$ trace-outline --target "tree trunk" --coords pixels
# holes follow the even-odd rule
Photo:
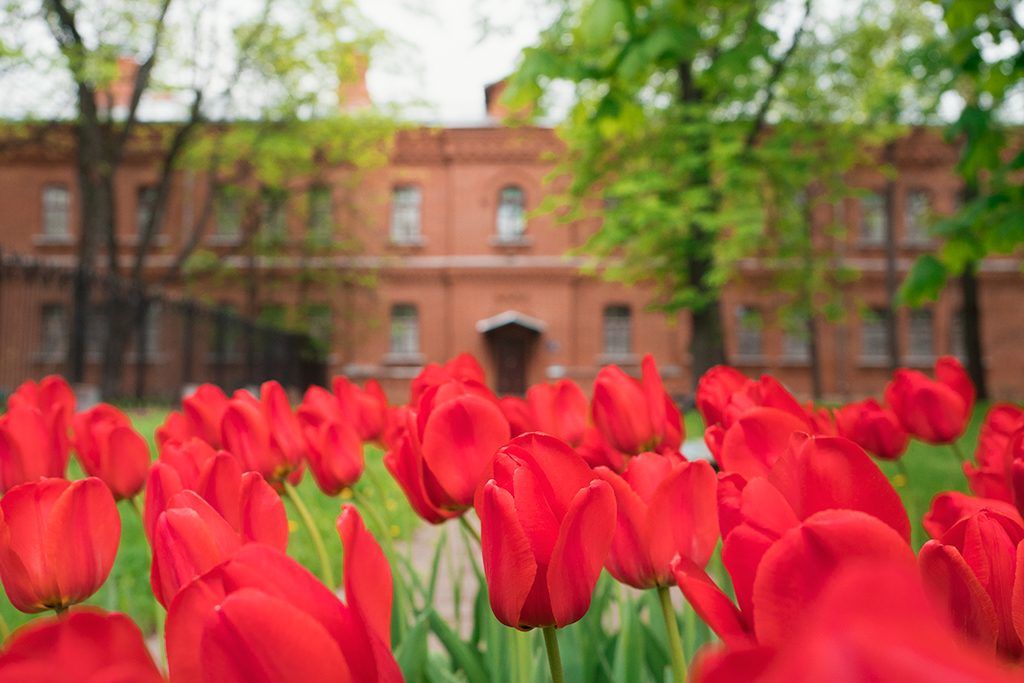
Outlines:
[[[962,313],[963,319],[962,332],[967,364],[967,371],[976,389],[978,399],[985,400],[989,397],[984,366],[981,336],[981,314],[979,302],[979,283],[977,275],[977,262],[971,262],[964,270],[960,279],[962,302]]]
[[[717,299],[701,309],[693,311],[691,315],[691,336],[690,349],[691,355],[692,387],[694,391],[701,376],[713,366],[725,363],[724,348],[724,339],[720,303]]]

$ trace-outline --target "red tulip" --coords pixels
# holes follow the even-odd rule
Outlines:
[[[37,480],[43,477],[63,477],[66,473],[68,458],[68,449],[57,446],[47,423],[46,416],[37,408],[21,403],[12,406],[7,413],[0,415],[0,494],[20,484]]]
[[[0,655],[0,682],[11,683],[30,681],[53,683],[162,683],[163,679],[150,654],[139,628],[125,614],[107,613],[97,609],[82,607],[73,610],[63,617],[40,618],[17,630],[6,643]]]
[[[665,391],[652,356],[648,353],[642,361],[642,380],[638,381],[630,377],[618,367],[613,365],[602,368],[595,381],[592,409],[594,423],[611,445],[618,450],[628,454],[636,454],[644,451],[677,452],[683,437],[682,425],[678,410]]]
[[[473,382],[483,385],[486,381],[483,369],[472,355],[467,353],[463,353],[448,361],[443,366],[435,363],[427,364],[410,384],[410,404],[415,405],[426,390],[452,380],[463,382]]]
[[[704,438],[723,471],[738,473],[746,479],[765,475],[777,459],[787,451],[794,434],[804,434],[810,429],[806,421],[782,410],[766,407],[756,407],[749,410],[737,419],[724,431],[717,425],[707,428]]]
[[[240,459],[245,470],[258,472],[270,482],[278,482],[287,478],[292,481],[301,471],[302,462],[305,455],[305,443],[299,418],[292,411],[282,388],[277,382],[266,382],[261,388],[261,398],[257,400],[245,391],[238,391],[228,402],[221,424],[222,442],[227,450]]]
[[[221,422],[228,405],[228,398],[220,388],[211,384],[201,384],[194,393],[182,401],[183,413],[191,426],[191,435],[199,437],[217,449],[221,446]]]
[[[1024,408],[1009,404],[996,404],[989,410],[981,427],[974,459],[976,464],[964,463],[964,470],[972,491],[977,495],[986,498],[993,498],[1010,502],[1014,502],[1013,483],[1013,471],[1014,453],[1010,445],[1016,434],[1024,432]]]
[[[601,432],[596,427],[590,426],[584,431],[581,443],[575,448],[578,453],[591,467],[605,466],[615,472],[621,473],[626,467],[628,456],[618,451],[608,443]]]
[[[902,456],[909,443],[909,436],[894,413],[871,398],[865,400],[848,404],[835,412],[836,421],[840,435],[853,441],[869,452],[882,459],[895,460]]]
[[[716,366],[709,370],[699,381],[695,401],[707,427],[718,425],[727,430],[735,421],[752,409],[760,407],[771,408],[785,412],[799,419],[811,422],[808,413],[790,393],[773,377],[766,375],[757,380],[747,378],[733,368],[726,366]]]
[[[975,398],[974,387],[959,361],[949,355],[937,359],[935,369],[936,379],[932,380],[918,370],[898,369],[885,390],[885,399],[907,432],[930,444],[943,444],[955,442],[963,433],[969,421]]]
[[[363,443],[355,429],[339,418],[323,422],[318,427],[306,426],[305,430],[309,467],[319,488],[326,494],[332,496],[353,485],[358,481],[364,469]]]
[[[595,473],[610,485],[615,495],[617,511],[617,527],[606,566],[614,578],[623,583],[641,589],[671,585],[674,581],[671,564],[675,555],[684,555],[697,566],[704,567],[710,558],[719,537],[715,473],[707,462],[689,462],[680,456],[643,453],[631,459],[621,476],[604,467],[596,468]]]
[[[480,385],[468,382],[452,381],[429,388],[421,396],[418,413],[404,412],[404,423],[393,445],[384,456],[384,463],[404,491],[412,507],[421,517],[434,524],[461,514],[473,504],[475,494],[497,449],[508,441],[510,436],[509,425],[493,397]]]
[[[69,455],[71,419],[75,411],[76,399],[72,390],[65,380],[57,375],[48,375],[38,382],[26,381],[15,390],[7,399],[8,411],[24,406],[37,409],[43,414],[51,439],[49,449],[60,454],[60,458],[66,463]],[[49,476],[64,476],[62,473]]]
[[[377,441],[381,439],[386,425],[386,416],[388,405],[387,398],[378,382],[369,380],[362,389],[343,376],[333,378],[332,389],[341,409],[341,416],[353,425],[361,441]]]
[[[401,674],[390,650],[387,632],[390,622],[391,572],[376,541],[369,535],[354,509],[346,505],[338,524],[344,546],[346,603],[342,603],[335,594],[298,563],[273,548],[258,543],[245,546],[229,559],[183,589],[173,602],[167,617],[166,638],[171,681],[217,680],[226,682],[271,681],[401,681]]]
[[[30,613],[53,609],[62,609],[85,600],[98,590],[108,576],[115,558],[120,537],[121,523],[115,502],[108,488],[97,477],[73,482],[55,478],[43,479],[11,488],[0,501],[0,577],[12,604],[21,611]]]
[[[733,397],[753,381],[734,368],[723,365],[713,367],[703,374],[699,380],[695,396],[695,404],[706,426],[710,426],[724,421],[725,412]]]
[[[207,463],[195,490],[173,491],[173,482],[166,483],[165,494],[170,494],[163,510],[147,510],[145,519],[157,519],[150,532],[153,552],[151,583],[154,594],[163,605],[167,606],[180,589],[194,578],[229,558],[245,543],[260,543],[284,550],[288,539],[287,519],[281,499],[257,472],[242,473],[236,459],[225,453],[221,453]],[[160,502],[153,498],[153,505],[158,506]]]
[[[898,539],[909,550],[910,524],[898,496],[885,476],[864,452],[850,441],[837,437],[814,437],[794,440],[789,449],[774,463],[766,476],[753,478],[747,483],[736,473],[722,477],[719,484],[719,515],[723,539],[722,560],[731,577],[739,609],[714,585],[699,566],[683,557],[676,567],[676,577],[688,598],[716,632],[725,639],[741,640],[749,638],[755,624],[761,624],[761,617],[757,615],[757,587],[768,552],[794,530],[814,519],[820,520],[812,529],[827,531],[832,528],[831,518],[817,516],[832,512],[852,513],[841,519],[852,520],[853,527],[889,528],[889,533],[877,532],[877,536]],[[810,535],[800,542],[811,542],[818,536]]]
[[[777,645],[745,645],[704,648],[693,665],[692,679],[696,683],[733,683],[737,681],[816,683],[823,681],[899,681],[909,683],[931,683],[935,681],[987,681],[1005,683],[1018,679],[1016,674],[964,643],[944,615],[937,611],[924,591],[919,577],[905,562],[879,562],[848,565],[837,570],[816,600],[795,622],[788,624],[787,637]]]
[[[77,414],[73,418],[75,452],[85,472],[103,480],[118,500],[132,498],[142,490],[150,464],[150,452],[146,441],[133,428],[127,415],[109,404],[100,404],[88,410]]]
[[[920,551],[921,572],[930,591],[947,607],[954,620],[965,633],[984,646],[997,649],[1000,653],[1012,659],[1019,659],[1024,652],[1024,528],[1019,521],[989,510],[982,510],[956,523],[938,540],[928,541]]]
[[[775,528],[760,536],[751,532],[744,542],[746,553],[732,558],[727,567],[737,586],[738,609],[704,572],[683,557],[678,558],[674,564],[675,575],[680,588],[697,613],[728,646],[746,647],[754,643],[777,646],[787,641],[787,635],[821,596],[837,572],[846,567],[872,562],[895,562],[910,565],[914,558],[908,543],[891,527],[872,515],[849,509],[831,509],[814,513],[775,538]],[[729,538],[744,532],[741,526]]]
[[[552,626],[563,627],[580,619],[589,608],[593,590],[609,550],[615,528],[615,497],[609,484],[596,478],[584,462],[568,445],[554,437],[534,432],[518,437],[500,450],[494,461],[494,475],[483,488],[477,511],[481,521],[483,562],[491,608],[500,622],[521,629]]]
[[[996,499],[974,497],[957,491],[948,491],[937,494],[933,499],[930,510],[923,516],[922,525],[925,530],[932,538],[939,539],[950,529],[960,521],[983,510],[989,510],[1012,519],[1024,525],[1024,520],[1013,505],[1004,501]]]
[[[582,389],[573,380],[563,379],[553,383],[532,385],[527,391],[526,401],[534,418],[535,430],[559,437],[575,448],[583,442],[588,425],[588,401]],[[653,363],[652,359],[651,364],[653,373]]]
[[[507,396],[499,399],[499,406],[509,423],[511,436],[514,437],[527,432],[536,431],[534,416],[528,403],[523,399],[516,396]]]

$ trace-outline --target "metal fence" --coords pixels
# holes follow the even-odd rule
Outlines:
[[[325,382],[325,363],[321,352],[307,334],[280,329],[243,317],[230,308],[209,306],[189,299],[131,286],[123,280],[0,251],[0,398],[4,397],[24,380],[57,373],[80,385],[96,387],[104,400],[176,401],[188,385],[210,381],[229,391],[271,379],[299,389]],[[84,289],[84,315],[76,315],[76,284]]]

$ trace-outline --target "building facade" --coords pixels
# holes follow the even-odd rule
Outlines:
[[[407,381],[427,362],[442,361],[466,350],[480,359],[499,393],[520,394],[530,383],[567,376],[588,387],[601,366],[612,362],[637,372],[642,354],[653,353],[671,393],[682,396],[690,392],[689,315],[651,311],[651,290],[608,283],[581,273],[581,257],[567,256],[600,226],[595,220],[560,225],[552,214],[538,211],[560,144],[552,129],[537,127],[502,127],[495,118],[479,126],[408,129],[397,134],[389,164],[353,181],[345,169],[327,168],[278,201],[269,197],[260,228],[276,237],[273,253],[256,255],[242,247],[239,208],[218,200],[216,216],[200,247],[238,275],[235,282],[198,277],[176,284],[215,303],[257,308],[262,315],[308,326],[326,348],[330,372],[381,380],[394,401],[406,399]],[[885,271],[885,176],[877,169],[859,169],[848,180],[863,192],[836,205],[814,207],[814,223],[843,225],[846,229],[818,237],[839,266],[859,273],[841,292],[845,315],[837,321],[812,321],[823,395],[838,399],[879,393],[888,377]],[[72,263],[79,209],[71,148],[50,147],[6,155],[0,162],[0,245],[4,250]],[[772,372],[803,396],[811,391],[810,326],[785,323],[779,313],[787,299],[773,286],[771,268],[753,259],[743,263],[722,297],[727,360],[749,374]],[[933,246],[925,229],[929,217],[954,211],[961,187],[953,169],[956,153],[932,133],[917,130],[896,146],[891,208],[901,280],[915,258]],[[1024,336],[1024,279],[1019,258],[992,258],[980,266],[982,335],[991,393],[1002,398],[1024,397],[1024,358],[1014,343]],[[962,354],[959,290],[951,285],[934,306],[899,312],[899,337],[905,366],[926,368],[942,353]],[[170,205],[146,267],[154,278],[164,273],[187,237],[183,231],[203,205],[202,184],[184,172],[175,180]],[[117,182],[123,257],[131,257],[135,227],[143,223],[156,177],[154,161],[141,155],[129,159]],[[43,351],[58,350],[68,314],[61,303],[41,303],[35,319],[22,322]],[[160,319],[153,319],[152,337],[161,336]]]

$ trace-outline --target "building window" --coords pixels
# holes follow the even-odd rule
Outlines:
[[[623,356],[632,353],[631,332],[631,308],[627,305],[607,305],[603,313],[603,353],[608,356]]]
[[[142,348],[145,359],[151,359],[158,353],[161,336],[161,305],[159,301],[148,301],[144,310],[142,320],[142,327],[138,331],[142,333],[142,337],[136,340],[137,347]]]
[[[928,231],[928,224],[930,208],[930,201],[929,192],[922,190],[912,190],[907,193],[905,211],[905,241],[909,244],[926,244],[931,240]]]
[[[966,358],[965,329],[965,321],[964,314],[962,309],[957,309],[951,316],[949,332],[950,336],[949,341],[950,354],[962,360]]]
[[[136,220],[137,232],[140,237],[148,227],[150,222],[153,218],[158,192],[157,186],[143,186],[138,188],[137,193]],[[160,225],[153,226],[152,234],[155,235],[159,232]]]
[[[60,359],[66,353],[68,330],[65,305],[60,304],[46,304],[42,306],[40,350],[44,359]]]
[[[525,196],[523,190],[516,186],[511,186],[501,189],[499,196],[499,202],[496,220],[497,237],[500,242],[516,242],[522,240],[525,232],[526,223],[525,218]]]
[[[419,335],[419,324],[417,306],[410,304],[394,304],[391,309],[390,324],[390,353],[397,355],[413,355],[419,353],[420,344]]]
[[[914,309],[909,312],[908,321],[908,357],[912,359],[930,362],[934,354],[933,336],[933,314],[931,310],[923,309]]]
[[[860,340],[860,356],[862,361],[871,364],[883,362],[888,358],[888,328],[886,322],[886,310],[882,308],[874,308],[862,313]]]
[[[885,245],[887,230],[887,216],[885,196],[879,192],[873,192],[860,199],[860,222],[858,235],[860,244],[868,246]]]
[[[737,341],[736,348],[738,357],[757,358],[762,356],[763,352],[762,336],[763,320],[759,311],[755,308],[747,306],[738,306],[736,310],[736,317]]]
[[[330,240],[333,230],[331,189],[326,186],[315,186],[310,188],[308,195],[308,233],[311,238],[319,240]]]
[[[806,315],[790,315],[783,326],[781,345],[781,355],[783,360],[790,362],[804,363],[810,359],[810,347],[809,320]]]
[[[241,238],[242,204],[241,198],[236,190],[229,188],[220,188],[215,199],[215,217],[216,221],[214,237],[222,241],[236,241]]]
[[[262,218],[261,232],[263,238],[267,241],[277,243],[283,242],[287,235],[286,210],[286,193],[282,190],[274,188],[265,188],[261,194]]]
[[[42,229],[44,236],[57,239],[70,237],[70,194],[66,185],[45,185],[42,192],[42,210],[43,214]]]
[[[421,239],[421,192],[419,187],[408,185],[395,187],[392,192],[392,198],[390,232],[391,241],[397,244],[418,244]]]
[[[106,345],[109,331],[109,325],[107,311],[108,304],[100,303],[89,308],[85,331],[85,348],[87,356],[100,357]]]

